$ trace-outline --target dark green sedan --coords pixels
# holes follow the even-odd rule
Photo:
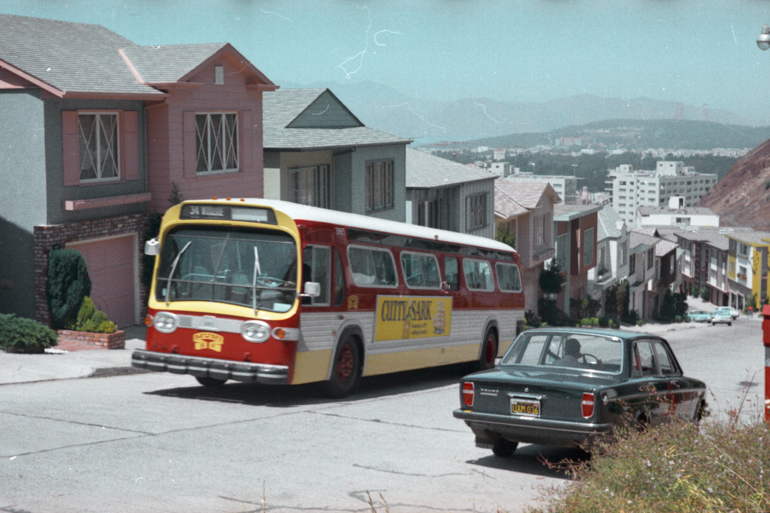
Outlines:
[[[620,424],[657,425],[678,416],[698,423],[706,408],[706,386],[702,381],[685,376],[668,343],[661,337],[641,333],[599,329],[545,328],[528,330],[520,335],[495,368],[465,376],[460,383],[460,408],[454,411],[454,416],[465,421],[475,435],[477,447],[490,448],[497,456],[511,456],[519,443],[572,447],[585,445]]]

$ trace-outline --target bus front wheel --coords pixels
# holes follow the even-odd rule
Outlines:
[[[335,398],[340,398],[349,395],[355,388],[358,383],[360,377],[361,359],[359,348],[353,336],[348,335],[341,340],[335,353],[330,377],[326,384],[326,392],[328,396]]]

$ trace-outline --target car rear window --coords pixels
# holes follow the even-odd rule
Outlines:
[[[609,373],[620,373],[623,359],[623,345],[621,340],[614,337],[600,336],[589,334],[561,332],[556,333],[526,332],[520,335],[501,361],[501,365],[522,366],[537,366],[553,368],[566,368],[581,369]]]

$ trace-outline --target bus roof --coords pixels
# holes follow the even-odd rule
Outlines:
[[[219,199],[205,200],[186,200],[184,204],[218,203],[237,204],[241,206],[267,206],[284,213],[296,221],[303,220],[326,223],[367,230],[401,235],[418,238],[475,247],[504,252],[517,252],[514,248],[496,240],[478,236],[422,226],[373,217],[304,205],[287,201],[256,198],[237,198]]]

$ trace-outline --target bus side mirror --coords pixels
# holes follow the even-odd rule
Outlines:
[[[320,283],[316,282],[306,282],[304,286],[304,295],[308,297],[316,297],[320,296],[321,291],[321,287]]]
[[[146,240],[144,250],[145,255],[150,256],[157,256],[159,253],[159,242],[157,238],[152,238],[154,239]]]

